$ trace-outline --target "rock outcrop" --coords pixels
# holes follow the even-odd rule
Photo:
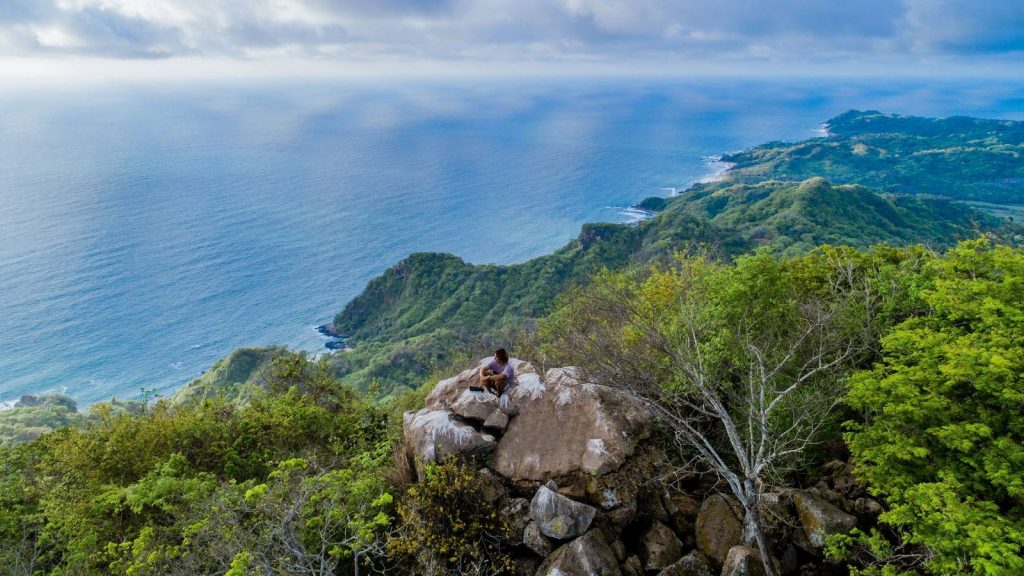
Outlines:
[[[681,558],[682,554],[682,543],[672,530],[660,522],[654,521],[651,527],[642,537],[640,543],[640,556],[644,563],[645,571],[658,571],[668,567]]]
[[[537,572],[537,576],[621,576],[621,571],[613,552],[600,531],[593,530],[569,543],[562,546],[549,555]]]
[[[657,574],[660,576],[712,576],[712,571],[706,559],[698,551],[694,550]]]
[[[551,483],[538,489],[531,503],[530,516],[544,535],[559,540],[564,540],[584,534],[590,526],[596,514],[596,508],[559,495],[555,484]]]
[[[454,418],[452,413],[446,410],[436,410],[424,409],[417,412],[404,414],[404,434],[406,449],[411,451],[418,463],[431,463],[446,456],[458,456],[481,457],[493,451],[497,444],[496,440],[493,436],[481,432],[470,425]]]
[[[704,501],[698,516],[696,526],[696,539],[698,548],[714,565],[719,566],[723,564],[730,549],[734,546],[741,543],[743,528],[742,520],[743,516],[741,507],[733,498],[720,494],[715,494]]]
[[[518,381],[502,402],[493,394],[468,390],[476,384],[478,367],[437,383],[422,409],[404,414],[405,452],[415,470],[446,456],[457,456],[478,462],[480,489],[506,529],[505,542],[511,552],[517,576],[737,576],[764,574],[760,551],[743,541],[743,510],[733,496],[716,492],[713,477],[677,477],[671,489],[653,480],[652,420],[643,406],[618,389],[586,382],[575,368],[557,368],[540,375],[530,363],[512,359]],[[822,559],[822,546],[827,535],[870,524],[884,508],[854,480],[848,464],[835,461],[825,465],[820,482],[805,490],[781,490],[761,496],[762,526],[771,546],[768,556],[784,576],[815,576],[834,573],[835,566]]]
[[[857,518],[843,511],[828,501],[809,492],[796,490],[793,494],[793,500],[807,543],[817,549],[824,547],[826,537],[832,534],[849,532],[857,525]]]
[[[510,422],[492,458],[492,465],[496,472],[518,483],[542,482],[551,478],[558,479],[560,485],[569,485],[593,475],[599,476],[620,468],[650,432],[650,417],[643,407],[618,390],[581,381],[573,369],[549,369],[543,378],[530,373],[518,378],[518,385],[512,389],[510,400],[519,412]]]

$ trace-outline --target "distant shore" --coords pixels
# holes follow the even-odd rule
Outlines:
[[[720,156],[710,156],[704,158],[705,163],[711,170],[703,176],[696,179],[692,184],[681,191],[676,187],[666,187],[661,190],[669,192],[664,198],[671,198],[679,195],[689,189],[694,184],[719,182],[727,179],[729,170],[734,167],[735,163],[722,161]],[[627,219],[625,223],[632,224],[651,218],[657,214],[659,210],[652,210],[639,203],[621,210],[621,214]]]

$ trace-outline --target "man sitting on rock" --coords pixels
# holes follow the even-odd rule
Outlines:
[[[485,366],[480,368],[480,386],[500,397],[505,389],[514,382],[514,369],[510,363],[508,354],[505,349],[501,348],[495,351],[494,358]]]

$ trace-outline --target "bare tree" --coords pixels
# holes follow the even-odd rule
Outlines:
[[[782,282],[766,287],[747,287],[727,268],[699,259],[680,259],[679,265],[644,278],[622,274],[607,274],[568,302],[551,326],[558,343],[556,348],[580,365],[592,381],[625,389],[670,428],[676,440],[725,483],[744,509],[744,541],[759,548],[767,575],[777,575],[762,525],[759,505],[769,485],[783,477],[783,469],[814,441],[840,396],[843,367],[859,351],[861,341],[847,323],[848,282],[839,279],[826,283],[826,294],[814,296],[790,289]],[[783,265],[765,256],[768,267]]]

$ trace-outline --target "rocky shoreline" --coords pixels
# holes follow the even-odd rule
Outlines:
[[[337,332],[332,323],[321,325],[316,328],[317,332],[330,339],[323,345],[330,350],[346,350],[350,349],[347,343],[348,335],[341,334]]]

